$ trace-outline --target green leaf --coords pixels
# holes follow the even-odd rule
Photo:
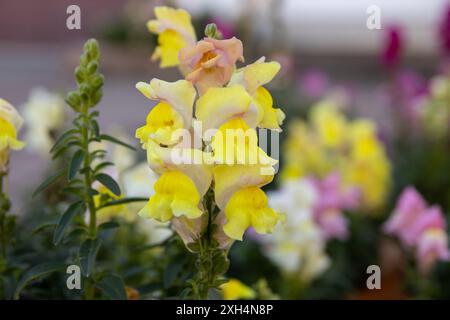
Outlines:
[[[88,239],[81,245],[79,253],[80,257],[80,263],[83,276],[88,277],[90,276],[94,266],[96,257],[99,249],[101,245],[102,240],[98,238],[96,239]]]
[[[168,288],[172,286],[183,266],[181,263],[171,263],[166,267],[164,271],[163,280],[164,288]]]
[[[119,186],[115,180],[110,176],[104,173],[100,173],[96,175],[95,178],[97,180],[101,183],[107,188],[114,194],[118,197],[121,193],[120,187]]]
[[[93,171],[96,172],[98,172],[104,168],[109,166],[113,166],[114,164],[114,163],[106,161],[104,162],[103,162],[99,164],[95,167]]]
[[[120,227],[120,224],[116,222],[110,221],[111,222],[106,222],[99,225],[98,230],[100,231],[114,229]]]
[[[68,171],[68,179],[69,181],[73,179],[77,173],[80,168],[81,165],[84,157],[84,153],[82,150],[78,150],[73,156],[70,162],[69,168]]]
[[[109,299],[118,300],[126,300],[127,296],[124,283],[122,279],[118,275],[114,274],[108,274],[102,278],[95,286],[103,292]]]
[[[100,136],[100,129],[98,124],[97,121],[93,120],[91,122],[91,126],[94,133],[94,136],[97,138],[101,137]]]
[[[66,140],[71,139],[72,139],[74,134],[78,133],[78,130],[76,129],[72,129],[70,130],[69,130],[64,133],[59,137],[50,150],[50,153],[52,153],[60,146],[64,144],[65,144]]]
[[[62,239],[65,231],[75,215],[84,211],[84,205],[82,201],[78,201],[70,205],[61,217],[55,229],[53,237],[53,242],[56,246]]]
[[[38,186],[34,192],[33,191],[32,198],[33,198],[38,194],[44,190],[50,185],[64,175],[64,170],[60,170],[48,177]]]
[[[101,134],[100,137],[101,140],[104,140],[112,142],[128,148],[134,151],[136,151],[136,148],[131,145],[124,142],[116,138],[106,134]]]
[[[120,205],[128,203],[137,202],[146,202],[150,199],[147,198],[137,197],[132,197],[128,198],[120,198],[122,199],[113,200],[102,205],[98,208],[96,209],[98,209],[106,207]]]
[[[31,235],[34,235],[40,232],[40,231],[53,226],[57,225],[57,221],[53,220],[51,221],[49,221],[41,223],[34,228],[31,232]]]
[[[32,281],[36,279],[41,278],[48,275],[53,272],[64,269],[66,266],[66,264],[62,262],[47,262],[38,265],[32,268],[26,272],[18,282],[14,294],[14,299],[19,299],[21,291]]]

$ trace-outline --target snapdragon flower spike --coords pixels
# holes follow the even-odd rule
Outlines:
[[[193,45],[196,41],[195,31],[192,25],[189,13],[182,9],[177,9],[162,6],[154,8],[156,19],[147,22],[147,27],[150,32],[158,35],[158,45],[152,56],[152,60],[160,59],[160,68],[179,66],[179,51],[189,45]]]

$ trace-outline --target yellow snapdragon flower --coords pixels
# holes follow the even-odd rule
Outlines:
[[[17,111],[10,103],[5,100],[0,98],[0,172],[4,172],[7,171],[7,166],[9,159],[9,149],[18,150],[22,149],[25,145],[25,142],[18,140],[17,134],[23,123],[21,116],[19,115]]]
[[[158,45],[152,56],[152,60],[160,59],[160,67],[171,67],[179,65],[179,53],[181,49],[196,42],[196,37],[194,29],[191,22],[191,18],[188,12],[182,9],[175,9],[163,6],[159,6],[154,8],[156,19],[147,22],[147,27],[150,32],[158,35]]]
[[[153,79],[150,83],[138,82],[136,87],[142,94],[148,98],[159,102],[149,113],[146,120],[146,125],[136,130],[136,137],[139,138],[145,149],[150,138],[160,144],[167,145],[172,145],[179,142],[179,138],[174,134],[175,130],[183,128],[190,128],[192,120],[193,105],[196,94],[195,90],[191,83],[185,80],[181,80],[174,82],[168,82],[157,79]]]
[[[236,279],[230,279],[230,280],[221,286],[223,297],[226,301],[227,300],[250,299],[255,298],[255,294],[254,290],[244,284],[240,281]]]
[[[186,175],[178,171],[169,171],[161,175],[154,185],[155,194],[152,196],[147,204],[138,214],[143,217],[151,217],[161,222],[166,222],[171,220],[173,216],[179,217],[183,215],[191,219],[195,219],[201,216],[202,212],[198,207],[200,200],[200,195],[193,181]]]

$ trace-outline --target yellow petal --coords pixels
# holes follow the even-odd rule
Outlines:
[[[275,226],[280,219],[278,214],[272,209],[268,207],[268,199],[264,192],[259,187],[248,187],[235,192],[231,197],[225,209],[225,213],[227,218],[227,222],[223,228],[225,233],[231,238],[237,240],[241,240],[244,233],[249,226],[253,226],[253,227],[257,233],[264,234],[272,232]]]
[[[200,199],[200,195],[193,181],[186,175],[178,171],[168,171],[161,175],[154,185],[155,194],[150,199],[148,203],[138,214],[145,217],[151,217],[161,222],[167,222],[174,216],[178,217],[183,216],[192,219],[198,218],[203,213],[198,207]]]
[[[155,172],[161,174],[165,173],[167,171],[172,171],[176,170],[184,173],[194,182],[201,196],[205,194],[211,184],[212,178],[212,162],[209,158],[209,154],[197,149],[173,148],[168,148],[162,147],[150,140],[147,150],[147,160],[151,169]]]
[[[149,113],[146,120],[146,125],[137,129],[136,132],[136,136],[144,146],[146,148],[150,139],[156,141],[157,143],[170,146],[179,142],[181,139],[174,134],[177,129],[183,128],[183,120],[178,112],[173,109],[170,105],[164,102],[159,102]]]
[[[256,90],[254,96],[254,100],[256,105],[261,108],[262,119],[258,123],[259,127],[278,131],[282,131],[281,130],[280,126],[285,118],[285,115],[281,109],[273,108],[273,100],[271,95],[268,90],[261,86]]]
[[[261,187],[271,182],[275,171],[271,166],[267,167],[259,165],[235,165],[231,166],[227,165],[219,165],[214,167],[213,172],[214,172],[215,190],[215,200],[219,208],[223,210],[225,209],[226,205],[233,193],[237,190],[253,186]]]
[[[203,129],[206,130],[219,127],[231,119],[238,117],[243,117],[249,109],[252,99],[242,86],[238,85],[222,88],[211,88],[202,96],[197,100],[196,107],[196,118],[200,121],[202,121]],[[249,127],[253,124],[248,123]]]
[[[242,84],[249,93],[249,94],[253,95],[259,87],[264,85],[270,82],[276,75],[279,71],[281,67],[279,63],[274,61],[270,62],[265,62],[265,58],[263,57],[259,59],[259,60],[240,69],[235,72],[230,81],[230,84]]]
[[[226,300],[249,299],[251,299],[255,297],[255,292],[249,287],[243,284],[243,283],[236,279],[230,279],[230,280],[221,286],[223,297]]]
[[[136,87],[143,95],[152,100],[165,102],[169,105],[182,116],[184,123],[184,127],[187,128],[191,126],[194,101],[197,93],[191,83],[185,80],[179,80],[175,82],[169,82],[161,80],[155,78],[150,81],[150,83],[140,82],[136,84]]]

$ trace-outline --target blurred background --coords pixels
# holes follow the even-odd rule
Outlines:
[[[320,102],[332,102],[349,121],[362,118],[369,119],[391,169],[381,203],[366,221],[359,215],[349,217],[350,240],[345,242],[338,239],[327,243],[327,251],[333,262],[331,268],[312,286],[279,289],[284,297],[297,297],[300,291],[305,297],[402,298],[425,292],[426,297],[450,297],[450,288],[437,283],[449,283],[450,275],[448,264],[438,266],[433,283],[418,280],[410,291],[403,290],[395,279],[412,275],[404,260],[404,253],[394,241],[380,236],[380,228],[395,207],[402,190],[409,185],[415,186],[429,204],[438,204],[448,218],[450,212],[449,87],[445,79],[449,69],[450,37],[450,2],[446,0],[314,0],[223,0],[219,1],[197,0],[162,1],[136,0],[104,0],[14,1],[0,0],[0,95],[17,107],[22,114],[34,89],[40,88],[61,96],[74,87],[73,68],[77,65],[83,42],[92,36],[99,40],[102,53],[101,70],[105,75],[104,97],[99,106],[101,126],[107,132],[119,132],[133,142],[135,129],[142,125],[153,104],[135,89],[135,83],[157,77],[167,80],[176,80],[179,76],[176,69],[161,69],[150,58],[158,40],[146,30],[145,22],[154,17],[153,7],[160,4],[183,8],[191,13],[198,38],[205,25],[214,21],[225,38],[235,36],[243,41],[246,63],[251,63],[261,56],[281,62],[282,70],[270,86],[275,102],[287,115],[281,139],[282,145],[295,145],[296,136],[286,128],[297,121],[311,121],[313,106]],[[36,149],[27,147],[24,152],[11,154],[15,169],[11,172],[9,186],[11,197],[19,211],[28,204],[20,200],[28,196],[49,169],[49,160]],[[273,290],[282,272],[256,249],[258,238],[253,244],[236,244],[231,254],[232,264],[230,275],[252,284],[264,276]],[[364,289],[365,269],[370,263],[380,263],[387,271],[387,285],[381,292],[370,292]],[[77,4],[81,10],[81,30],[67,30],[67,6]],[[381,29],[371,30],[365,25],[371,14],[367,11],[372,5],[380,9]],[[281,153],[282,176],[294,158],[292,148]],[[444,95],[444,107],[429,114],[429,108]],[[282,182],[278,179],[267,189],[275,191]],[[262,266],[258,272],[248,268],[248,264]]]

